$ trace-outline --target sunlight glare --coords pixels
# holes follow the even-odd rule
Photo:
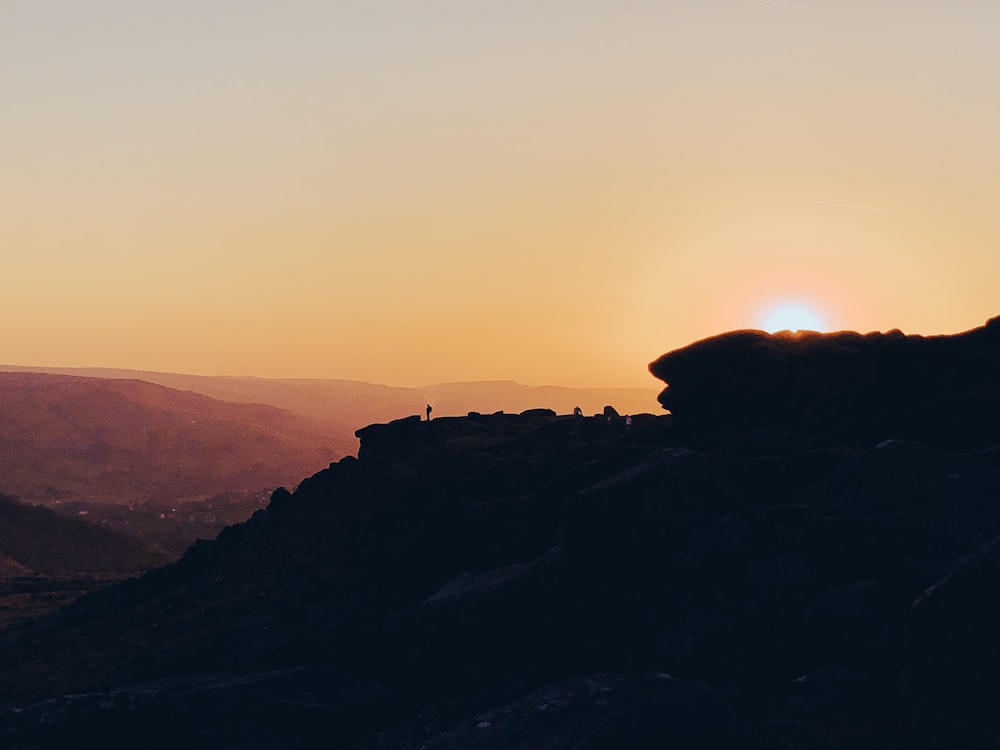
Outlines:
[[[805,330],[818,331],[823,330],[825,326],[823,318],[814,308],[804,302],[783,302],[769,307],[760,321],[760,329],[772,333],[786,330],[793,332]]]

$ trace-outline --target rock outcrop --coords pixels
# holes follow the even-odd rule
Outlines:
[[[360,429],[361,451],[273,496],[269,509],[193,548],[179,562],[81,599],[52,616],[0,632],[0,738],[11,748],[62,747],[69,738],[102,737],[105,746],[268,748],[330,746],[357,750],[481,748],[584,750],[625,747],[903,750],[979,749],[1000,747],[995,708],[1000,693],[1000,434],[1000,326],[996,322],[962,335],[926,338],[889,334],[777,335],[737,331],[664,356],[651,367],[670,384],[661,399],[671,415],[634,415],[632,420],[556,415],[543,411],[421,420],[415,417]]]
[[[703,430],[726,434],[743,427],[791,429],[804,438],[828,445],[846,442],[864,445],[882,433],[921,440],[931,445],[963,445],[967,448],[988,441],[1000,416],[1000,316],[977,328],[961,334],[936,336],[906,336],[897,330],[864,334],[849,331],[827,334],[808,332],[770,335],[761,331],[738,331],[715,336],[666,354],[649,364],[650,372],[668,384],[658,398],[663,407],[690,422],[702,424]]]

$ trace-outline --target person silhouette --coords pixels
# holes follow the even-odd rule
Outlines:
[[[427,421],[430,421],[431,417],[432,407],[429,403],[426,406],[426,415]]]
[[[582,417],[584,415],[580,406],[575,406],[573,412],[574,416],[578,417]]]

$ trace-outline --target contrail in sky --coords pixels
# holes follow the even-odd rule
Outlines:
[[[796,199],[796,202],[817,205],[882,212],[899,213],[916,213],[905,209],[881,207],[859,204],[855,204],[839,202],[807,199]]]

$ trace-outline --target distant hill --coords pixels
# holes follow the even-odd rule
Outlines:
[[[174,501],[232,491],[256,491],[294,483],[354,449],[354,440],[326,423],[266,405],[236,404],[136,380],[116,380],[21,372],[0,374],[0,460],[3,466],[2,491],[25,500],[47,501],[69,499],[99,502]]]
[[[0,364],[0,372],[39,372],[96,378],[141,380],[179,390],[191,391],[224,401],[267,404],[321,420],[352,441],[354,431],[369,424],[422,413],[427,403],[433,405],[433,416],[465,416],[468,412],[492,413],[498,411],[514,413],[536,408],[549,408],[566,415],[579,405],[586,414],[600,413],[605,405],[612,405],[621,413],[663,413],[656,399],[657,388],[584,389],[553,386],[529,386],[510,381],[489,381],[446,383],[416,388],[395,387],[350,380],[304,379],[272,379],[249,377],[203,376],[102,368],[31,368]]]
[[[115,531],[90,524],[82,520],[61,517],[49,509],[23,504],[0,494],[0,577],[33,573],[55,576],[102,571],[125,573],[137,573],[170,560],[166,554],[152,551],[140,542]]]

